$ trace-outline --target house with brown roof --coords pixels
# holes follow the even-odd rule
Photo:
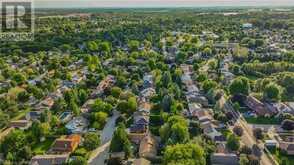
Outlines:
[[[138,144],[139,144],[144,137],[148,134],[149,117],[149,113],[148,113],[144,110],[140,111],[137,111],[133,114],[134,122],[130,127],[128,136],[133,143]]]
[[[158,144],[156,140],[152,135],[149,134],[145,137],[144,137],[140,143],[139,150],[139,156],[142,158],[151,159],[155,157],[156,157],[157,153],[157,150]]]
[[[115,81],[115,77],[111,75],[109,75],[104,79],[102,80],[96,88],[95,91],[92,92],[91,97],[95,97],[101,95],[104,91],[106,89],[112,86],[113,84],[114,86]]]
[[[248,96],[245,101],[246,106],[247,106],[259,116],[272,116],[277,113],[275,112],[277,111],[275,111],[268,106],[270,105],[266,105],[260,101],[256,98],[252,96]]]
[[[54,100],[53,98],[48,96],[49,97],[47,97],[38,104],[36,106],[34,109],[38,111],[46,110],[47,109],[51,109],[51,108],[54,104]]]
[[[140,94],[141,96],[147,99],[149,99],[153,96],[154,96],[156,92],[154,88],[147,88],[143,90],[140,92]]]
[[[74,151],[77,148],[81,141],[81,136],[76,134],[72,134],[74,135],[70,135],[56,139],[51,149],[52,152],[57,153],[70,153]]]
[[[229,154],[223,153],[216,153],[212,154],[210,158],[211,162],[211,165],[239,165],[239,161],[237,156],[236,154],[228,153]]]
[[[68,154],[64,154],[60,155],[37,155],[32,158],[29,164],[32,165],[61,165],[65,164],[68,160],[69,156]]]
[[[279,147],[280,149],[289,155],[294,155],[294,135],[287,135],[285,136],[278,136],[277,139],[278,137]]]
[[[211,139],[213,140],[217,139],[215,138],[223,135],[215,129],[215,125],[210,121],[206,121],[201,123],[200,122],[200,127],[203,131],[203,133]]]
[[[153,105],[148,102],[141,101],[143,102],[139,102],[138,112],[139,111],[141,111],[142,113],[142,111],[147,113],[148,114],[149,114],[152,106]]]
[[[14,121],[11,121],[9,125],[10,127],[15,128],[22,129],[20,130],[25,130],[31,127],[32,123],[31,121],[27,120],[18,120]]]

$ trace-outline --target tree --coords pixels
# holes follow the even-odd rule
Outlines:
[[[12,80],[13,80],[19,85],[23,84],[24,82],[25,84],[26,78],[23,74],[19,73],[17,73],[13,75]]]
[[[204,81],[202,86],[203,90],[207,93],[208,91],[212,89],[212,90],[216,88],[218,86],[217,82],[216,82],[212,80],[209,79]]]
[[[101,42],[98,46],[99,51],[102,53],[107,55],[108,54],[111,52],[111,44],[108,42]]]
[[[176,115],[169,117],[167,122],[160,128],[159,133],[163,141],[169,144],[185,143],[186,142],[189,140],[189,135],[188,124],[184,118],[181,116]]]
[[[84,140],[83,144],[84,146],[88,151],[91,151],[98,147],[100,144],[100,136],[98,134],[94,133],[87,133],[86,135],[85,133]]]
[[[240,147],[240,139],[236,136],[234,134],[230,134],[228,137],[227,143],[227,147],[233,151],[237,151]]]
[[[136,51],[138,51],[140,45],[139,41],[133,40],[132,40],[128,42],[128,46],[131,52]]]
[[[93,102],[95,103],[91,105],[91,111],[94,112],[104,112],[108,114],[109,116],[111,113],[111,109],[112,111],[113,107],[112,105],[108,103],[103,101],[104,100],[98,99],[97,99]]]
[[[25,148],[27,145],[28,147],[28,142],[27,138],[25,134],[22,130],[14,130],[6,136],[1,143],[1,144],[0,148],[2,153],[4,153],[4,156],[7,156],[8,154],[9,153],[13,155],[14,160],[21,160],[21,158],[24,158],[22,152]]]
[[[250,91],[250,86],[249,79],[245,77],[238,77],[236,78],[235,78],[231,84],[230,83],[229,90],[231,95],[235,95],[240,94],[248,95]]]
[[[167,88],[168,86],[172,81],[171,75],[170,72],[164,72],[164,73],[161,80],[163,86]]]
[[[233,129],[233,132],[238,136],[242,136],[243,134],[243,128],[239,126],[235,126]]]
[[[76,115],[79,115],[80,113],[80,109],[75,101],[71,100],[69,105],[69,109]]]
[[[206,163],[205,156],[203,148],[196,144],[193,144],[190,143],[186,144],[179,144],[168,146],[166,147],[163,158],[163,164],[166,165],[173,165],[177,164],[184,165],[205,165]]]
[[[41,140],[42,137],[47,137],[45,136],[49,135],[51,127],[50,127],[49,123],[41,123],[38,121],[36,121],[32,124],[31,131],[32,129],[32,133],[35,137],[36,138],[39,140]]]
[[[261,128],[256,128],[253,130],[253,134],[255,138],[260,140],[263,139],[264,135],[263,136],[263,132]]]
[[[87,42],[87,46],[86,44],[88,50],[91,52],[94,52],[98,50],[98,46],[97,43],[93,41],[91,41]]]
[[[128,113],[129,111],[128,106],[128,102],[124,100],[120,101],[117,105],[117,110],[122,113]]]
[[[91,122],[93,123],[93,127],[98,129],[102,129],[106,123],[107,117],[108,117],[107,113],[101,111],[99,112],[95,112],[91,114]]]
[[[210,56],[212,53],[212,52],[211,48],[207,47],[203,50],[203,54],[206,56]]]
[[[88,164],[86,158],[80,156],[76,156],[74,159],[69,162],[69,165],[87,165]]]
[[[131,144],[128,138],[128,136],[125,130],[125,127],[121,122],[115,131],[112,138],[110,146],[110,152],[124,152],[127,158],[128,157],[131,155]]]
[[[116,98],[120,98],[119,97],[122,92],[122,89],[118,87],[113,87],[111,90],[111,95]]]
[[[241,154],[240,157],[239,164],[242,165],[248,165],[249,161],[249,160],[245,154]]]
[[[87,94],[86,90],[82,89],[80,89],[78,95],[80,104],[82,105],[83,104],[86,102],[88,97],[88,92]]]
[[[0,113],[0,128],[2,128],[8,125],[9,121],[9,115],[5,113],[4,114],[1,110]]]
[[[55,101],[54,102],[54,103],[52,107],[51,106],[51,110],[55,111],[56,112],[65,111],[67,103],[66,105],[66,103],[64,99],[63,98],[59,98]]]
[[[137,102],[136,97],[130,97],[128,100],[128,108],[130,111],[131,112],[135,112],[137,109]]]
[[[30,96],[28,92],[26,91],[21,91],[23,92],[19,92],[17,95],[17,97],[18,101],[23,102],[24,102],[28,101]]]
[[[278,85],[275,83],[268,83],[270,84],[266,85],[263,93],[263,98],[267,100],[274,101],[279,101],[281,99],[282,93],[282,87]]]
[[[164,111],[166,112],[170,112],[171,107],[173,100],[173,98],[169,95],[165,95],[162,100],[162,106]]]

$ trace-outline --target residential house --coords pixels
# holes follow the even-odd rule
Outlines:
[[[212,154],[210,158],[211,164],[212,165],[239,165],[239,161],[237,156],[236,154],[228,153],[216,153]]]
[[[140,94],[141,96],[147,99],[149,99],[153,96],[154,96],[156,92],[154,88],[147,88],[143,90],[140,92]]]
[[[181,76],[181,80],[183,83],[184,84],[187,86],[188,85],[192,85],[193,83],[193,82],[190,75],[188,74],[184,74]]]
[[[151,159],[155,157],[156,157],[157,153],[157,150],[158,144],[156,140],[153,136],[149,134],[145,137],[144,137],[140,143],[139,150],[139,156],[142,158]]]
[[[131,142],[135,143],[136,144],[140,144],[141,140],[148,134],[148,127],[144,125],[140,124],[133,124],[132,126],[131,124],[129,131],[128,136]]]
[[[278,138],[277,139],[279,144],[278,144],[280,149],[289,155],[294,155],[294,135],[280,135],[276,137]]]
[[[148,114],[149,116],[152,105],[148,102],[139,102],[139,104],[138,111],[141,112],[146,112],[146,114]]]
[[[189,94],[185,96],[187,97],[186,98],[188,102],[191,102],[200,103],[202,106],[207,107],[209,106],[209,103],[206,97],[203,96],[198,94]]]
[[[192,73],[193,67],[194,66],[190,65],[183,64],[180,66],[182,70],[182,71],[185,72],[183,73],[188,75]]]
[[[27,113],[25,118],[27,119],[25,120],[37,120],[41,117],[41,113],[43,112],[40,111],[31,111]]]
[[[286,110],[285,113],[289,113],[293,115],[294,115],[294,102],[286,102],[285,104],[290,108],[287,112]]]
[[[76,117],[71,120],[70,122],[65,125],[65,126],[67,129],[69,133],[77,134],[86,132],[86,130],[89,124],[89,121],[85,118],[81,116],[80,117]]]
[[[153,82],[153,75],[151,74],[146,74],[145,76],[144,74],[143,80],[143,84],[144,88],[148,88],[153,86],[154,85]]]
[[[51,109],[51,107],[52,107],[54,103],[54,99],[51,97],[46,97],[45,99],[40,102],[40,103],[36,105],[35,109],[38,111],[46,110],[47,109]]]
[[[92,92],[91,97],[95,97],[101,95],[104,91],[106,89],[112,86],[113,84],[114,86],[115,81],[115,77],[111,75],[108,75],[107,77],[100,82],[96,89]]]
[[[26,130],[26,129],[30,128],[30,127],[32,124],[32,122],[28,120],[18,120],[14,121],[11,121],[9,125],[9,126],[13,128],[17,128],[22,130]]]
[[[224,84],[228,84],[226,85],[230,84],[235,77],[236,76],[232,73],[227,71],[222,71],[222,73],[224,76],[224,81],[223,79]]]
[[[70,135],[56,139],[51,149],[52,152],[57,153],[70,153],[74,151],[77,148],[81,141],[81,136],[76,134],[72,134],[74,135]]]
[[[249,23],[244,23],[242,26],[243,29],[249,29],[253,28],[253,24]]]
[[[71,120],[73,116],[72,112],[66,111],[67,112],[63,112],[59,117],[60,121],[63,123],[65,123]]]
[[[216,130],[214,125],[209,121],[204,122],[200,123],[200,127],[203,131],[203,133],[211,139],[213,140],[217,137],[222,136],[222,134]]]
[[[275,114],[275,112],[266,108],[265,104],[260,101],[254,97],[252,96],[248,96],[245,102],[246,105],[259,116],[271,116]],[[268,108],[268,105],[267,106]]]
[[[206,109],[202,109],[202,110],[196,112],[195,115],[200,123],[208,121],[212,121],[213,119],[211,110]]]
[[[198,87],[196,85],[192,84],[191,85],[187,85],[186,89],[187,87],[187,94],[199,93],[200,91]]]
[[[195,103],[189,103],[188,106],[189,111],[188,112],[188,117],[197,117],[196,114],[198,110],[199,112],[202,108],[201,104]]]
[[[86,113],[90,112],[91,107],[92,103],[93,105],[95,101],[94,99],[89,99],[82,105],[81,110],[82,113]]]
[[[71,81],[67,80],[63,80],[65,81],[62,81],[62,86],[69,88],[73,88],[75,85],[75,83]]]
[[[149,113],[147,109],[147,111],[142,109],[143,110],[134,112],[133,116],[134,120],[134,124],[141,124],[148,125],[149,123]]]
[[[149,113],[150,108],[148,104],[150,103],[146,103],[144,108],[144,105],[141,110],[137,111],[133,114],[134,122],[130,127],[129,132],[129,137],[132,142],[136,144],[139,144],[142,139],[146,136],[148,132],[149,118]]]
[[[220,142],[216,142],[216,153],[228,153],[228,150],[225,142],[221,142],[220,144]]]
[[[267,147],[271,147],[269,148],[274,147],[274,148],[278,147],[278,143],[277,140],[271,139],[273,140],[265,140],[265,146]]]
[[[29,164],[32,165],[61,165],[65,164],[68,160],[69,156],[68,154],[64,154],[62,155],[37,155],[33,157],[32,158]]]

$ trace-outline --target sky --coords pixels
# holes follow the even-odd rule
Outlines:
[[[100,7],[116,7],[114,8],[123,7],[179,7],[205,7],[210,6],[208,7],[221,6],[294,6],[294,0],[34,0],[35,7],[40,8],[77,8]]]

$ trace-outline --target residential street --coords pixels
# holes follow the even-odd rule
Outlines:
[[[100,165],[104,164],[104,162],[108,157],[109,154],[108,153],[109,148],[111,139],[114,131],[115,131],[115,123],[116,119],[120,116],[120,113],[116,111],[113,111],[113,116],[110,118],[108,120],[101,134],[101,143],[102,145],[93,151],[88,161],[89,164],[92,165]]]
[[[234,115],[235,121],[236,119],[235,125],[238,125],[242,127],[244,131],[244,133],[241,139],[241,140],[243,143],[244,144],[251,147],[255,144],[257,144],[254,136],[252,132],[253,132],[252,129],[242,117],[241,114],[238,114],[234,111],[232,111]],[[263,151],[262,150],[262,154],[260,162],[261,162],[261,165],[277,165],[277,164],[270,160],[269,156]],[[232,110],[232,107],[231,108]]]
[[[238,125],[242,127],[244,131],[244,133],[242,137],[242,142],[246,145],[251,147],[255,144],[256,144],[255,138],[252,133],[252,130],[245,125],[248,123],[243,123],[245,122],[240,119],[238,119],[236,123],[238,123]],[[261,161],[261,165],[275,165],[263,151],[262,152]]]

